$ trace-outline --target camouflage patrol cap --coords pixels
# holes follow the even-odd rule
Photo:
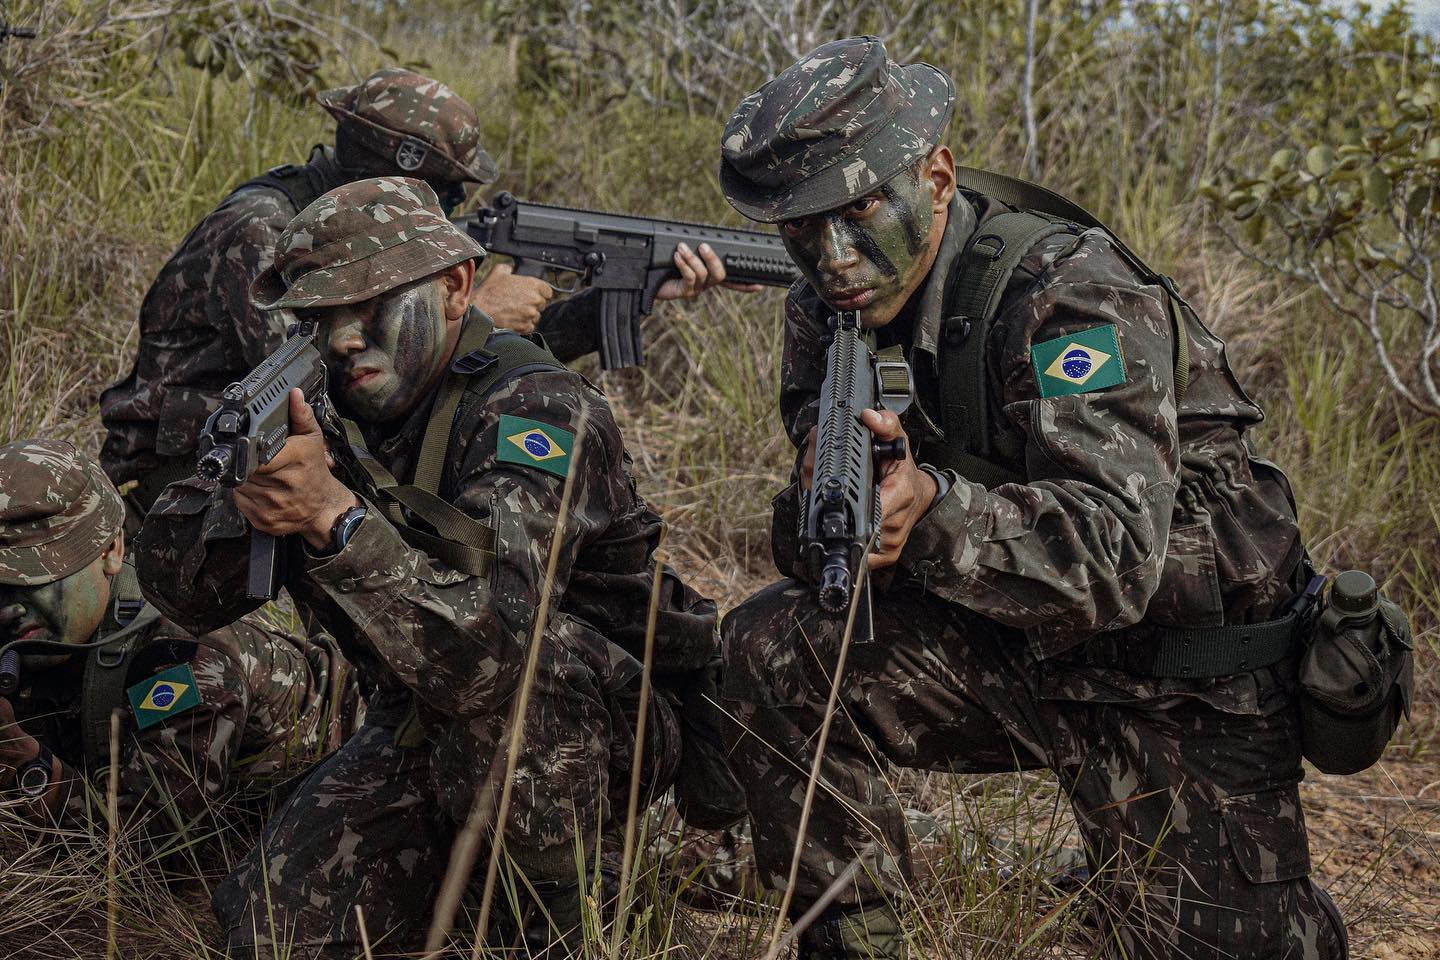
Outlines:
[[[357,85],[329,90],[317,94],[318,103],[335,117],[342,130],[379,159],[393,163],[398,173],[428,180],[492,182],[498,174],[497,164],[479,144],[479,119],[474,107],[442,83],[406,69],[391,66],[374,73]]]
[[[25,586],[43,585],[69,576],[95,561],[120,533],[125,515],[121,498],[97,464],[66,441],[46,439],[19,440],[0,447],[0,583]]]
[[[954,87],[949,76],[929,64],[898,65],[889,59],[882,40],[867,36],[834,41],[820,46],[742,101],[723,131],[720,179],[726,198],[739,212],[756,221],[775,222],[833,209],[870,192],[927,153],[938,142],[953,113]]]
[[[251,300],[259,309],[310,308],[360,302],[465,261],[485,255],[485,249],[449,221],[440,210],[435,192],[425,182],[402,177],[383,177],[350,182],[318,198],[291,220],[276,243],[273,264],[250,285]]]

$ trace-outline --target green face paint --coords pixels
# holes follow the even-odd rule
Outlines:
[[[104,572],[104,556],[65,578],[38,586],[0,585],[0,645],[18,639],[41,640],[75,644],[88,642],[102,623],[110,595],[109,581]]]
[[[362,303],[315,310],[327,347],[331,396],[345,414],[367,423],[389,423],[402,418],[416,408],[440,374],[447,346],[446,327],[440,283],[433,278],[426,278]]]
[[[915,169],[898,174],[875,192],[836,209],[781,223],[781,234],[789,254],[821,297],[836,310],[859,310],[862,323],[869,327],[883,326],[895,318],[919,284],[929,266],[931,249],[930,233],[934,220],[928,181]]]

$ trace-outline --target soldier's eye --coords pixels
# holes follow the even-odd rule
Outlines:
[[[848,206],[848,212],[855,214],[866,214],[872,211],[878,203],[880,198],[875,196],[868,196],[857,199]]]
[[[807,231],[813,223],[813,217],[803,217],[781,222],[781,230],[787,236],[796,237]]]

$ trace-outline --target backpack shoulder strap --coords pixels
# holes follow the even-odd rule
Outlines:
[[[126,679],[138,635],[159,617],[158,609],[143,602],[132,568],[126,563],[111,588],[114,595],[113,607],[101,629],[108,632],[105,644],[91,651],[86,659],[81,688],[81,729],[83,753],[87,769],[92,773],[108,766],[110,753],[110,718],[114,710],[126,704]]]
[[[1073,201],[1038,184],[994,172],[965,167],[957,167],[957,183],[960,187],[988,195],[1005,203],[1062,219],[1085,227],[1103,229],[1114,247],[1146,281],[1160,285],[1166,293],[1166,309],[1175,336],[1174,381],[1177,407],[1183,402],[1188,389],[1190,366],[1187,326],[1192,319],[1199,323],[1192,308],[1180,294],[1172,278],[1154,270],[1141,258],[1112,230],[1091,213]]]
[[[991,487],[1024,479],[996,465],[990,427],[986,352],[990,326],[1011,275],[1025,254],[1046,238],[1062,232],[1076,232],[1075,224],[1027,211],[1002,213],[983,224],[960,255],[951,275],[946,298],[939,359],[942,425],[950,466],[975,481]]]
[[[324,180],[311,164],[292,164],[280,165],[242,183],[231,191],[231,195],[245,189],[253,187],[264,187],[276,190],[284,194],[297,213],[306,207],[325,192]]]

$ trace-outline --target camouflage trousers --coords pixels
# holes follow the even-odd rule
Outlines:
[[[259,842],[214,893],[214,909],[226,932],[231,957],[352,958],[363,954],[355,907],[361,906],[375,957],[422,947],[455,838],[470,806],[453,802],[462,791],[472,800],[509,739],[508,707],[494,715],[453,724],[413,747],[397,743],[398,712],[378,710],[344,746],[314,767],[268,823]],[[575,883],[577,840],[589,844],[627,804],[638,702],[638,681],[614,691],[601,691],[584,672],[546,669],[544,654],[526,717],[525,734],[512,777],[513,789],[504,829],[506,851],[532,882]],[[652,697],[642,778],[646,800],[664,791],[674,776],[679,750],[678,724],[667,699]],[[454,755],[437,764],[442,748],[456,752],[463,731],[471,735],[468,774],[460,784],[451,773]],[[482,878],[489,848],[483,846],[475,870]]]
[[[867,864],[836,902],[843,906],[902,899],[911,874],[902,809],[881,771],[877,757],[910,768],[972,773],[1051,768],[1070,798],[1096,881],[1099,923],[1117,955],[1129,958],[1299,958],[1326,960],[1343,957],[1343,926],[1331,900],[1309,880],[1310,858],[1297,787],[1301,775],[1296,709],[1278,668],[1256,672],[1264,692],[1254,715],[1224,712],[1197,696],[1146,697],[1118,689],[1044,683],[1046,668],[1028,653],[1024,635],[903,583],[876,599],[874,637],[850,647],[838,713],[830,731],[793,900],[797,914],[824,894],[854,858],[867,855]],[[726,657],[725,700],[738,723],[730,732],[733,767],[746,789],[761,883],[783,889],[843,627],[815,606],[812,587],[785,580],[757,593],[726,617],[722,629]]]

